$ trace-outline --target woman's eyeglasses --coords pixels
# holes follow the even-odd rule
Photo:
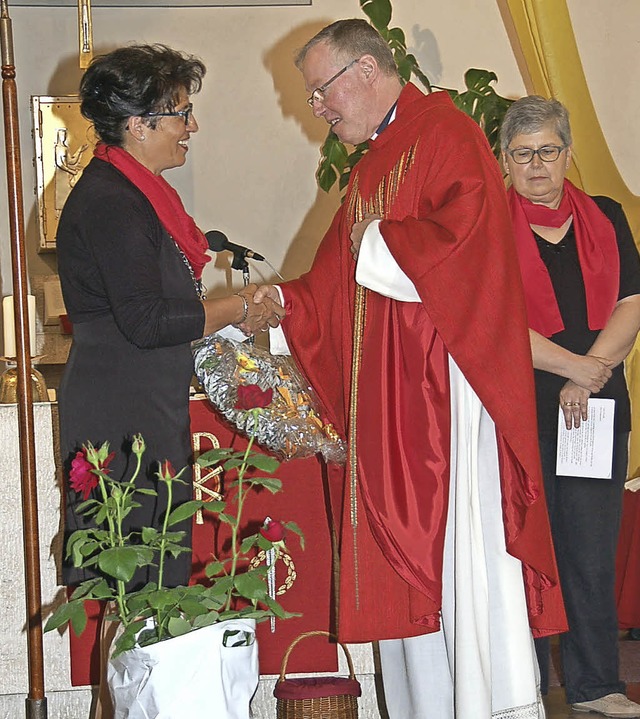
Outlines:
[[[566,149],[566,146],[547,145],[537,149],[523,147],[507,151],[516,164],[527,164],[531,162],[536,154],[544,162],[553,162],[557,160],[561,152]]]
[[[144,114],[145,117],[180,117],[184,118],[185,126],[189,124],[193,111],[193,104],[189,103],[187,107],[182,110],[178,110],[170,112],[153,112]]]

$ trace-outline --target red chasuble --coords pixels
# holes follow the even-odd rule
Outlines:
[[[354,319],[355,263],[349,251],[351,226],[368,211],[384,217],[379,229],[398,264],[414,284],[423,303],[401,303],[367,290],[360,367],[356,377],[356,423],[357,503],[353,499],[342,468],[332,467],[331,501],[340,547],[339,638],[351,642],[406,637],[439,629],[444,535],[448,503],[450,423],[447,357],[451,355],[495,422],[501,472],[504,522],[507,551],[522,561],[531,626],[537,636],[567,630],[543,494],[537,443],[533,376],[524,301],[504,185],[498,166],[478,125],[455,108],[445,92],[425,96],[411,83],[400,94],[395,120],[374,140],[352,174],[346,198],[322,242],[310,271],[299,279],[282,285],[287,312],[283,326],[291,351],[316,390],[332,422],[346,438],[348,430]]]

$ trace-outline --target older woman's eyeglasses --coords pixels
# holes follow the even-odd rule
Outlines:
[[[189,123],[193,113],[193,104],[189,103],[186,109],[169,112],[157,112],[145,113],[144,117],[180,117],[184,118],[185,126],[189,125]]]
[[[336,80],[355,64],[359,62],[360,58],[353,60],[334,75],[321,86],[315,89],[306,101],[309,106],[313,108],[315,102],[323,103],[325,94],[328,87]]]
[[[566,149],[566,146],[547,145],[536,149],[523,147],[521,148],[516,148],[512,150],[508,150],[508,153],[516,164],[527,164],[531,162],[536,154],[544,162],[553,162],[557,160],[561,152]]]

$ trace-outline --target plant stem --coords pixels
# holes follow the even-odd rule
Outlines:
[[[172,507],[173,486],[173,480],[171,477],[167,477],[166,483],[167,489],[167,507],[164,518],[161,537],[159,555],[158,582],[158,590],[161,590],[163,583],[163,576],[166,551],[166,536],[170,512]],[[164,627],[160,624],[158,627],[158,640],[160,641],[164,632]]]
[[[116,503],[118,510],[116,515],[115,524],[112,515],[107,509],[106,517],[109,528],[109,540],[111,547],[115,547],[117,542],[121,547],[122,543],[122,520],[118,504]],[[128,614],[126,608],[126,590],[124,581],[120,580],[116,580],[116,601],[118,609],[118,614],[122,623],[126,627],[128,624]],[[108,499],[105,483],[105,474],[99,469],[99,486],[105,505],[107,505]]]
[[[255,438],[259,409],[253,409],[252,412],[254,420],[253,428],[241,465],[238,469],[238,486],[237,511],[235,521],[232,525],[232,534],[231,545],[232,551],[231,576],[235,577],[236,568],[240,553],[238,550],[238,535],[245,496],[243,483],[243,479],[247,469],[247,460],[249,455]],[[226,612],[230,609],[234,586],[229,588],[225,610]]]

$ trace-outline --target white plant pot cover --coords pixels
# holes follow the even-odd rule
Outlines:
[[[150,646],[129,650],[109,661],[107,673],[109,687],[114,705],[114,719],[250,719],[249,704],[259,682],[258,648],[255,636],[255,620],[228,620]],[[239,630],[247,633],[250,646],[223,646],[223,636],[227,630]]]

